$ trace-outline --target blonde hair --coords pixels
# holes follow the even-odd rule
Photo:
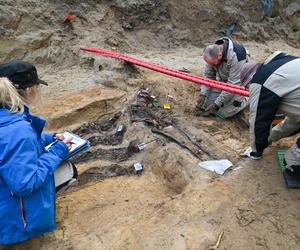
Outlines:
[[[9,78],[0,78],[0,107],[4,108],[4,107],[9,109],[11,113],[18,112],[23,112],[24,108],[24,102],[22,98],[15,87],[13,85],[8,79]]]
[[[18,90],[19,95],[21,96],[26,104],[28,104],[36,110],[41,110],[42,106],[43,108],[43,103],[41,97],[41,89],[39,84],[36,84],[32,86],[25,89],[26,90],[22,89]]]

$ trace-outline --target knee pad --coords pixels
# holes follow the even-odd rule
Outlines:
[[[286,169],[285,171],[290,175],[295,177],[299,177],[300,179],[300,165],[296,165],[288,166],[287,164]],[[285,159],[284,162],[286,165]]]

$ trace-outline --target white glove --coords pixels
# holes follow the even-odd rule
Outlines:
[[[261,159],[262,155],[263,154],[259,154],[256,152],[252,152],[252,150],[253,149],[249,148],[247,149],[242,153],[239,155],[242,157],[247,157],[252,159],[257,160]]]

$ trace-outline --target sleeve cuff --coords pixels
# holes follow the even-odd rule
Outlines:
[[[214,108],[217,112],[219,110],[220,106],[215,103],[214,104]]]
[[[64,159],[68,153],[69,151],[67,146],[64,142],[60,141],[58,141],[50,147],[48,151],[48,152],[53,154],[57,156],[62,159]]]
[[[257,157],[261,157],[262,155],[262,153],[256,152],[252,152],[251,151],[250,156]]]
[[[53,141],[54,143],[54,139],[55,133],[47,133],[43,132],[42,134],[42,138],[44,145],[48,145],[52,143]]]

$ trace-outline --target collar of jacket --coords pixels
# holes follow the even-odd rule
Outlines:
[[[280,51],[276,51],[270,55],[264,62],[263,64],[265,65],[273,61],[274,60],[278,59],[279,57],[283,57],[289,55]]]
[[[220,39],[215,42],[215,44],[219,45],[223,45],[223,55],[221,61],[222,62],[227,62],[227,55],[229,44],[229,39],[225,37],[224,37]]]
[[[24,111],[23,116],[26,120],[30,122],[33,128],[39,136],[42,132],[46,124],[46,121],[43,119],[37,116],[30,114],[29,108],[26,106],[24,106]]]
[[[23,114],[17,112],[15,113],[9,112],[11,111],[7,108],[0,108],[0,127],[4,127],[17,122],[24,120],[23,115]]]

